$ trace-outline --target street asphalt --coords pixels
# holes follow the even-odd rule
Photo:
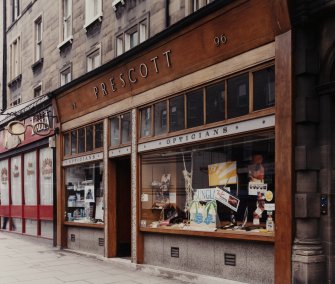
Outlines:
[[[80,254],[54,247],[46,240],[0,231],[0,284],[23,283],[28,284],[57,284],[61,283],[82,284],[105,284],[109,283],[136,284],[142,284],[199,283],[211,283],[234,284],[241,283],[239,282],[207,277],[208,278],[190,274],[181,274],[170,271],[166,273],[155,267],[138,266],[131,264],[129,260],[119,259],[108,259],[87,254]],[[173,277],[170,275],[178,275],[179,278]]]

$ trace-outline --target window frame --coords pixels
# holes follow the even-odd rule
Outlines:
[[[12,0],[11,3],[11,10],[12,22],[14,22],[19,18],[21,14],[20,5],[20,0]]]
[[[69,64],[65,66],[60,70],[60,86],[62,86],[72,81],[72,64]],[[67,78],[69,75],[70,77],[69,81],[66,80],[69,78]]]
[[[139,20],[136,24],[129,27],[128,27],[121,32],[115,34],[115,56],[120,56],[120,55],[137,46],[145,41],[149,38],[149,14],[146,14],[145,16],[140,19]],[[130,35],[135,33],[136,31],[137,33],[137,44],[131,47],[129,43],[128,43]],[[143,34],[144,31],[144,36]]]
[[[71,157],[85,155],[89,153],[91,153],[98,152],[102,150],[104,146],[104,142],[102,138],[102,146],[100,147],[96,147],[96,125],[102,124],[103,125],[103,121],[98,121],[94,123],[93,123],[64,132],[62,136],[63,146],[62,145],[63,156],[66,157]],[[80,129],[84,129],[85,135],[85,147],[84,151],[79,153],[78,150],[79,150],[78,133]],[[93,126],[93,145],[92,150],[87,150],[87,127],[90,127],[88,126]],[[65,148],[66,150],[66,144],[65,142],[66,136],[68,137],[69,153],[66,153]],[[72,141],[72,133],[76,133],[76,141]],[[75,145],[76,149],[75,153],[72,150],[72,146]],[[102,131],[104,131],[104,127],[102,126]],[[102,136],[103,138],[103,134],[102,132]]]
[[[10,79],[13,80],[19,76],[22,72],[21,63],[21,35],[19,35],[11,42],[10,47],[10,64],[9,69]]]
[[[102,21],[103,11],[103,5],[102,0],[85,0],[85,20],[84,27],[83,27],[85,30],[93,23],[98,20],[100,22]],[[93,14],[92,12],[93,10]]]
[[[131,145],[131,136],[129,142],[124,143],[122,133],[123,129],[122,124],[122,116],[129,114],[130,118],[130,132],[132,128],[131,111],[126,111],[119,114],[111,116],[108,121],[109,121],[108,126],[109,124],[109,139],[108,141],[109,147],[114,148],[116,148]],[[114,119],[117,118],[118,120],[118,124],[119,128],[118,132],[119,142],[118,144],[112,144],[112,119]]]
[[[42,95],[42,82],[41,82],[35,86],[34,89],[34,98],[38,97]],[[36,93],[39,92],[39,93],[37,96]]]
[[[177,133],[200,129],[209,125],[215,125],[243,120],[249,117],[255,117],[259,114],[264,114],[273,113],[275,108],[275,101],[274,105],[257,110],[253,110],[253,73],[270,68],[274,68],[274,61],[270,61],[255,67],[241,71],[206,84],[196,88],[189,89],[181,93],[174,94],[174,95],[162,100],[158,100],[150,104],[141,106],[138,110],[139,116],[139,140],[141,141],[149,139],[154,139],[159,136],[171,136]],[[248,112],[245,114],[239,115],[235,117],[229,117],[228,108],[228,90],[227,83],[229,79],[237,78],[244,75],[247,77],[247,86],[248,106],[247,104]],[[224,119],[215,121],[208,123],[206,121],[207,111],[207,105],[206,101],[208,94],[206,89],[219,84],[224,84],[224,98],[223,102],[224,112]],[[200,125],[192,127],[187,127],[187,121],[188,117],[187,110],[187,98],[188,94],[202,90],[203,104],[203,121]],[[175,130],[171,130],[171,105],[170,100],[180,96],[184,96],[184,128]],[[167,132],[157,135],[155,133],[155,124],[154,105],[167,100],[168,112],[168,119]],[[150,135],[142,136],[142,110],[150,107],[152,113],[151,118],[151,130]],[[274,98],[275,96],[275,89],[274,91]]]
[[[86,72],[89,72],[97,68],[102,65],[101,50],[101,44],[99,44],[86,53]],[[95,64],[95,59],[98,58],[98,64],[97,66],[93,65]]]
[[[43,18],[41,13],[34,21],[34,62],[36,62],[42,59],[43,57]]]

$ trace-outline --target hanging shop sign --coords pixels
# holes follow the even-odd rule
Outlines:
[[[274,114],[269,116],[250,120],[237,123],[229,124],[224,126],[212,128],[205,130],[190,133],[149,142],[138,144],[138,152],[142,152],[157,149],[185,144],[193,142],[198,142],[210,139],[224,137],[230,135],[242,133],[256,130],[265,129],[270,127],[274,127],[275,123],[275,118]]]
[[[79,157],[63,160],[62,166],[69,166],[73,165],[87,162],[91,162],[104,159],[103,158],[103,153],[94,153],[96,154],[92,154]]]

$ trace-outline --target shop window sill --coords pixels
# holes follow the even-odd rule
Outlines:
[[[19,83],[20,81],[21,83],[22,78],[22,74],[19,74],[19,75],[15,77],[15,78],[8,82],[8,87],[10,88],[14,86],[14,85]]]
[[[242,231],[222,230],[218,230],[214,232],[202,231],[182,230],[182,229],[167,227],[162,228],[140,228],[141,233],[142,232],[157,233],[164,234],[183,235],[190,236],[207,237],[227,239],[246,240],[258,241],[265,242],[274,243],[275,236],[273,232],[265,232],[267,233],[260,232]]]
[[[61,51],[67,47],[67,46],[72,45],[73,40],[73,36],[72,35],[57,45],[57,47],[59,50],[60,51]]]
[[[64,225],[69,226],[83,227],[92,228],[99,228],[103,229],[104,228],[104,224],[87,223],[73,222],[64,222]]]

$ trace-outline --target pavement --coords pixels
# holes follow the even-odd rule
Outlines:
[[[180,271],[166,270],[153,266],[131,264],[130,260],[120,259],[109,259],[93,255],[76,253],[68,250],[61,250],[51,245],[50,241],[33,237],[23,236],[18,234],[8,233],[0,231],[0,284],[23,283],[28,284],[57,284],[61,283],[82,284],[101,284],[116,283],[123,284],[146,284],[199,283],[236,284],[241,282],[232,281],[189,273],[180,273]]]

